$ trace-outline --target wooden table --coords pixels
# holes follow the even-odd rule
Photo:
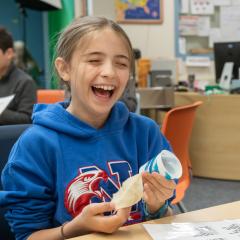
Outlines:
[[[232,95],[226,94],[205,96],[198,93],[188,92],[183,93],[177,92],[175,94],[175,105],[180,106],[192,103],[196,101],[203,101],[203,105],[200,106],[197,111],[190,143],[190,154],[193,170],[193,175],[196,176],[220,179],[235,180],[240,180],[240,95]]]
[[[204,209],[186,213],[160,219],[147,222],[150,223],[158,223],[167,224],[175,222],[190,222],[209,221],[213,221],[229,219],[240,219],[240,201],[236,202],[230,203]],[[72,240],[103,240],[107,239],[112,240],[151,240],[151,238],[146,231],[141,223],[125,227],[120,228],[116,233],[112,234],[103,234],[97,233],[86,235],[80,237],[72,238]]]

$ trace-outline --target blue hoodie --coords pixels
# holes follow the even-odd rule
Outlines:
[[[4,190],[0,194],[0,205],[9,208],[6,217],[12,229],[16,235],[16,239],[25,239],[33,232],[42,229],[56,227],[78,215],[86,205],[95,202],[110,201],[113,195],[120,187],[122,182],[131,176],[137,174],[141,165],[158,154],[163,149],[171,150],[169,144],[160,132],[159,127],[154,121],[146,117],[129,112],[123,103],[118,102],[114,106],[104,126],[100,129],[96,129],[72,115],[65,110],[67,103],[60,103],[49,105],[36,105],[33,116],[33,125],[25,131],[13,147],[7,164],[2,174],[2,181]],[[132,208],[130,223],[144,220],[143,204],[140,202]]]

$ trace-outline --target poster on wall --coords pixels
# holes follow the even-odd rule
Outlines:
[[[214,14],[214,7],[213,0],[191,0],[191,13],[193,14],[206,15],[210,15]]]
[[[207,16],[185,16],[185,15],[180,17],[179,26],[179,31],[181,36],[209,36],[210,26],[210,18]]]
[[[159,24],[163,22],[163,0],[115,0],[116,18],[117,22],[122,23],[135,23],[139,24],[143,23],[144,24],[148,23],[153,24]]]

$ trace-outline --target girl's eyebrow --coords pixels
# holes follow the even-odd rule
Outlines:
[[[130,61],[129,57],[125,55],[123,55],[119,54],[121,55],[116,55],[117,58],[123,58],[129,61]]]
[[[94,52],[89,52],[83,55],[87,56],[91,56],[96,55],[104,56],[105,54],[101,52],[96,51]],[[114,57],[119,58],[123,58],[129,61],[130,61],[129,57],[123,54],[119,54]]]

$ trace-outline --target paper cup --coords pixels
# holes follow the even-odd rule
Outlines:
[[[178,179],[181,177],[182,173],[182,167],[180,162],[178,158],[171,152],[167,150],[163,150],[154,158],[147,162],[143,165],[140,167],[139,172],[141,172],[146,171],[151,173],[153,172],[157,172],[163,176],[167,179]]]

